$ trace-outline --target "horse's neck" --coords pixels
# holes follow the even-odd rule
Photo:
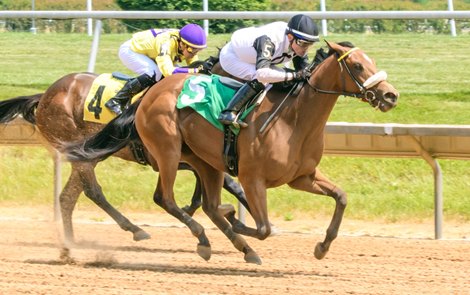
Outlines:
[[[309,83],[311,86],[321,90],[332,91],[340,91],[342,86],[341,81],[342,77],[341,68],[336,60],[336,56],[331,54],[324,62],[319,65],[313,73],[310,79]],[[333,94],[325,94],[317,92],[316,91],[315,95],[329,97],[331,102],[331,110],[333,106],[334,106],[339,95]]]
[[[310,81],[310,86],[306,83],[293,104],[291,111],[296,112],[295,118],[296,118],[295,126],[305,126],[300,128],[295,128],[302,130],[310,135],[316,136],[323,132],[323,130],[339,96],[335,94],[325,94],[315,91],[311,86],[324,90],[332,90],[337,89],[337,82],[339,75],[339,68],[334,66],[335,60],[328,60],[327,62],[315,71]]]

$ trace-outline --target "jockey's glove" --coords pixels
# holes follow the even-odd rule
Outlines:
[[[209,74],[211,74],[211,70],[213,65],[211,63],[207,62],[203,62],[200,66],[197,67],[198,71],[198,73]]]
[[[302,69],[294,73],[294,80],[301,81],[303,81],[309,78],[311,74],[311,72],[307,69]]]

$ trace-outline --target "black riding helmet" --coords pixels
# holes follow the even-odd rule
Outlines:
[[[292,34],[298,39],[313,43],[319,41],[319,32],[317,26],[311,18],[303,14],[299,14],[294,16],[289,20],[286,32]]]

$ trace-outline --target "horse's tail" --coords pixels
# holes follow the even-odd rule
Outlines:
[[[11,121],[20,116],[31,124],[35,125],[36,122],[35,111],[38,105],[39,101],[43,94],[44,93],[39,93],[34,95],[24,96],[20,96],[6,100],[0,102],[0,123],[7,123]]]
[[[119,116],[118,116],[105,125],[103,129],[89,138],[83,141],[63,143],[60,150],[64,153],[69,161],[100,161],[105,159],[123,148],[132,141],[140,139],[135,126],[135,114],[140,101],[139,100],[132,104]]]

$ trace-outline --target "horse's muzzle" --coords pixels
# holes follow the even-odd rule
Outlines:
[[[398,91],[396,91],[394,87],[384,81],[376,90],[371,89],[366,91],[365,96],[365,101],[369,102],[371,106],[382,111],[382,112],[386,112],[392,109],[397,106],[399,95]]]
[[[396,93],[392,92],[388,92],[383,95],[382,99],[379,100],[378,107],[382,112],[386,112],[396,107],[398,100],[399,95],[396,91]]]

